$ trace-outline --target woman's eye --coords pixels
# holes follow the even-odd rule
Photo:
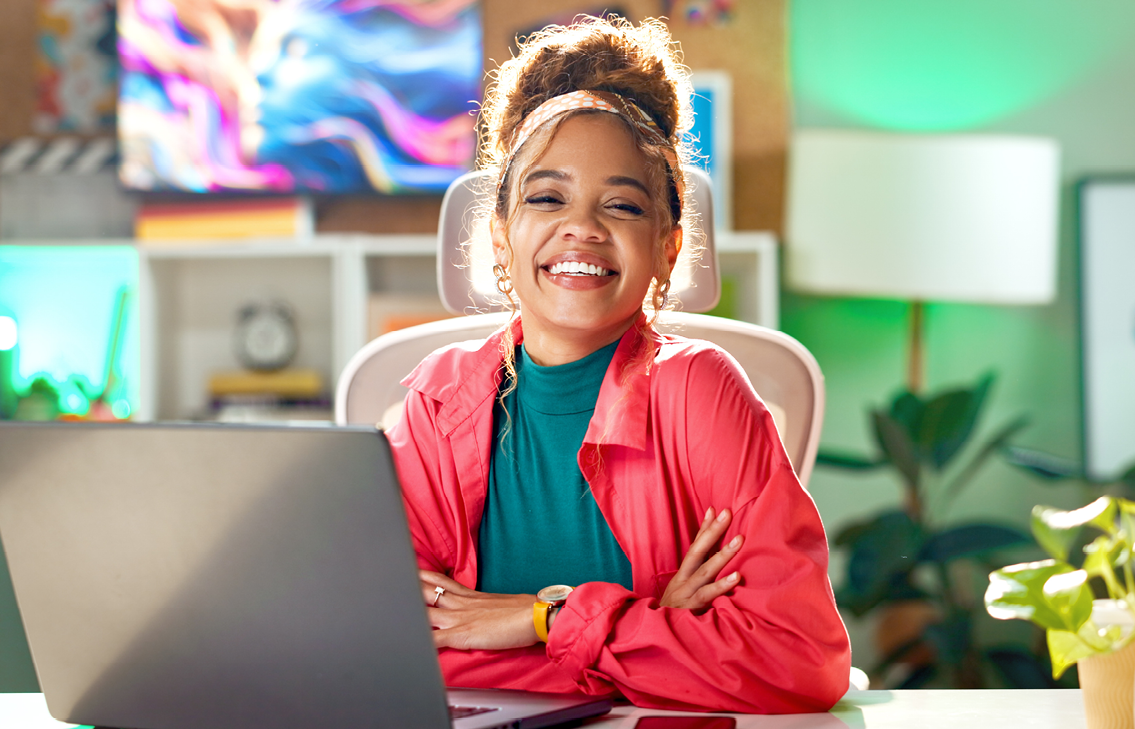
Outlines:
[[[634,216],[641,216],[645,213],[644,209],[632,203],[624,202],[620,202],[616,203],[613,203],[608,207],[618,212]]]
[[[552,205],[562,203],[562,201],[556,196],[545,194],[539,194],[526,197],[525,199],[525,203],[531,205]]]

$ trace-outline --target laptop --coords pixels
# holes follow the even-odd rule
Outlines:
[[[425,608],[393,461],[384,435],[375,429],[198,424],[0,423],[0,534],[37,674],[52,716],[66,722],[138,729],[302,729],[546,727],[608,712],[611,703],[603,698],[444,688]]]

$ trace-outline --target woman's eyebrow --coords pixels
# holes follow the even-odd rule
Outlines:
[[[628,186],[633,187],[639,190],[643,193],[649,196],[649,192],[644,184],[636,178],[627,176],[611,176],[606,179],[607,185],[620,186]]]
[[[569,175],[559,170],[551,169],[545,169],[533,172],[524,179],[523,184],[527,185],[542,179],[552,179],[561,181],[569,179]]]
[[[524,180],[523,184],[528,185],[543,179],[552,179],[558,181],[571,180],[571,175],[563,171],[554,169],[544,169],[532,172]],[[605,181],[607,185],[616,186],[627,186],[635,188],[649,196],[649,192],[644,183],[634,177],[618,175],[608,177]]]

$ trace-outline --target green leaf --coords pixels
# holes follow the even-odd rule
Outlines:
[[[1120,567],[1128,562],[1131,556],[1131,545],[1122,539],[1106,535],[1101,535],[1084,547],[1085,559],[1082,568],[1091,576],[1112,576],[1115,568]]]
[[[907,484],[913,489],[917,489],[920,482],[919,461],[914,442],[901,422],[880,411],[872,412],[877,443],[884,455],[900,472]]]
[[[1059,481],[1069,479],[1081,479],[1086,477],[1081,466],[1070,460],[1037,450],[1014,446],[1007,446],[1002,450],[1002,455],[1009,464],[1049,481]]]
[[[1030,543],[1030,537],[1021,531],[1011,527],[989,524],[970,524],[949,529],[933,535],[927,542],[922,553],[922,560],[945,563],[962,558],[974,557],[1000,549]]]
[[[917,440],[917,435],[921,428],[921,424],[925,406],[922,400],[916,395],[903,389],[892,401],[889,412],[891,418],[901,425],[912,441]]]
[[[954,499],[968,483],[992,454],[1003,449],[1008,440],[1028,424],[1028,419],[1022,416],[1011,422],[995,433],[995,435],[987,441],[969,463],[952,480],[946,490],[948,501]]]
[[[1069,550],[1078,537],[1082,527],[1078,525],[1070,527],[1054,528],[1048,525],[1048,521],[1054,512],[1064,513],[1052,507],[1037,505],[1032,509],[1030,526],[1034,537],[1038,544],[1053,558],[1060,561],[1067,561]]]
[[[1053,670],[1053,677],[1058,679],[1068,667],[1088,657],[1115,650],[1125,643],[1122,628],[1116,624],[1101,628],[1089,619],[1076,631],[1047,631],[1047,638]]]
[[[1046,528],[1058,531],[1073,530],[1090,525],[1110,534],[1116,533],[1116,517],[1120,503],[1113,497],[1103,496],[1083,507],[1070,511],[1041,506],[1033,507],[1033,521],[1039,520]]]
[[[1050,576],[1043,586],[1043,593],[1057,613],[1063,617],[1068,628],[1077,629],[1090,619],[1093,607],[1093,595],[1087,584],[1088,575],[1083,569]]]
[[[1092,596],[1086,585],[1087,574],[1080,570],[1074,570],[1071,565],[1053,560],[1014,565],[992,572],[989,577],[990,583],[984,598],[987,612],[996,619],[1020,619],[1029,620],[1047,629],[1076,631],[1090,617]],[[1051,578],[1079,573],[1055,583],[1051,591],[1045,588]]]
[[[1032,511],[1031,526],[1032,532],[1039,545],[1056,560],[1067,561],[1069,548],[1076,542],[1083,527],[1090,525],[1112,534],[1115,528],[1117,505],[1114,499],[1107,497],[1101,497],[1087,506],[1071,511],[1062,510],[1042,505],[1035,506]]]
[[[903,511],[884,512],[871,521],[854,525],[843,531],[836,539],[836,545],[851,549],[847,565],[847,578],[839,593],[840,603],[859,615],[885,600],[909,594],[910,589],[907,577],[917,564],[924,539],[922,530]]]
[[[922,451],[936,470],[942,470],[961,449],[970,438],[982,410],[989,389],[993,381],[993,375],[986,375],[973,390],[962,389],[945,392],[926,403],[919,431],[918,440]]]
[[[822,450],[817,455],[815,464],[819,465],[858,471],[873,470],[885,465],[886,461],[882,459],[868,459],[861,456]]]
[[[1065,670],[1079,661],[1098,652],[1082,640],[1075,632],[1068,631],[1048,630],[1047,639],[1053,670],[1053,678],[1058,680]]]

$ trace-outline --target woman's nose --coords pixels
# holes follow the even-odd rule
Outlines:
[[[595,211],[584,206],[572,206],[567,211],[567,215],[562,226],[561,231],[564,237],[590,242],[599,242],[607,239],[608,231],[600,217]]]

